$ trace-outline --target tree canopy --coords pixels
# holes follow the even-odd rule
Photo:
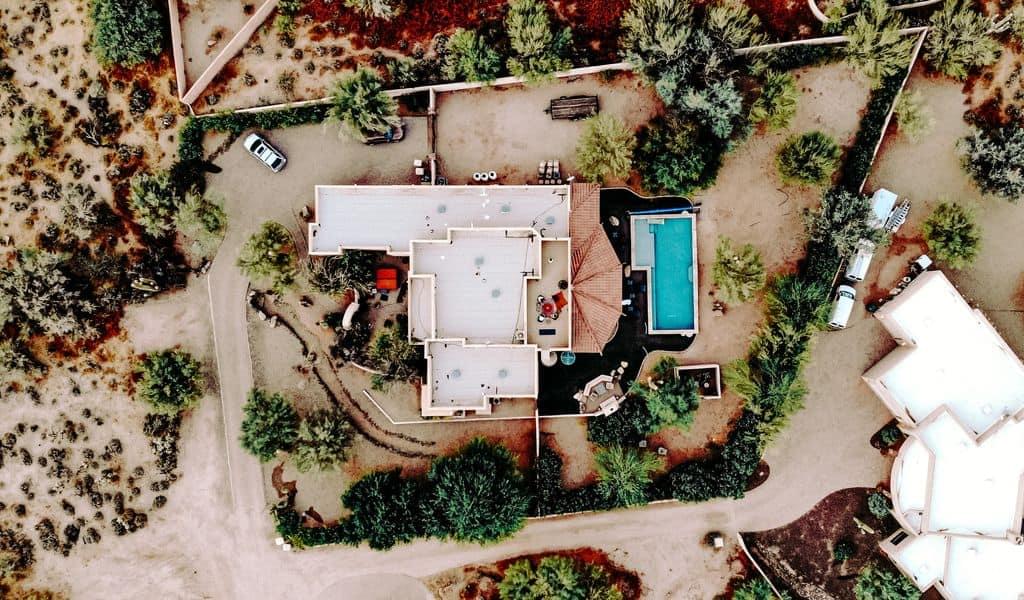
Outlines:
[[[945,0],[941,9],[933,13],[930,19],[930,29],[924,43],[924,58],[935,69],[948,76],[963,80],[976,68],[993,64],[998,59],[1000,52],[1000,43],[992,36],[994,32],[990,21],[986,16],[974,9],[972,3],[962,0]]]
[[[297,272],[297,258],[293,240],[287,229],[279,223],[268,221],[263,224],[258,232],[252,235],[242,248],[237,263],[244,273],[253,280],[269,280],[273,289],[280,292],[290,287],[294,282]]]
[[[923,235],[930,251],[935,258],[956,269],[964,268],[972,262],[978,253],[981,240],[980,232],[971,209],[960,203],[944,202],[938,205],[922,226]]]
[[[447,51],[442,63],[442,73],[446,79],[462,79],[468,81],[492,82],[501,73],[502,65],[502,57],[479,31],[465,29],[457,29],[448,40]]]
[[[174,232],[174,219],[179,209],[180,198],[168,171],[161,171],[154,173],[139,173],[132,178],[130,188],[129,203],[135,215],[136,222],[150,235],[154,237],[161,237]]]
[[[387,471],[377,471],[364,476],[351,486],[342,496],[342,504],[351,512],[344,522],[353,539],[367,540],[371,549],[386,550],[397,544],[409,542],[423,534],[420,503],[423,495],[421,483],[414,479],[401,478],[401,468]]]
[[[917,600],[921,594],[912,581],[890,567],[885,567],[877,563],[864,567],[858,576],[854,589],[854,593],[857,600]]]
[[[398,4],[396,0],[344,0],[345,6],[358,12],[366,16],[385,20],[389,20],[398,14]]]
[[[528,511],[529,495],[524,480],[516,465],[514,456],[504,447],[477,437],[454,455],[438,458],[433,461],[427,475],[428,496],[425,505],[428,532],[436,537],[483,543],[505,538],[522,528]]]
[[[300,472],[307,472],[311,470],[327,471],[336,469],[348,458],[348,450],[354,440],[354,431],[346,415],[339,409],[320,409],[306,416],[300,423],[292,453],[293,461]]]
[[[569,557],[556,555],[542,558],[536,566],[528,559],[521,559],[509,565],[497,587],[502,600],[622,600],[623,593],[612,583],[608,574],[602,567],[573,559]]]
[[[824,193],[820,207],[815,211],[807,213],[805,221],[811,241],[822,243],[832,247],[842,256],[849,256],[854,253],[860,240],[864,239],[878,244],[886,239],[884,230],[876,229],[872,223],[874,218],[869,197],[834,187]]]
[[[904,91],[900,96],[894,109],[894,113],[899,133],[906,136],[911,142],[917,142],[930,131],[934,125],[934,115],[919,92],[915,91]]]
[[[383,82],[377,73],[367,68],[360,68],[355,72],[346,76],[336,82],[331,91],[331,102],[327,114],[327,121],[341,124],[340,132],[347,132],[357,140],[364,140],[370,135],[384,133],[399,125],[401,120],[397,115],[397,102],[385,92]]]
[[[374,285],[374,267],[377,263],[378,255],[372,252],[356,250],[345,250],[341,254],[324,257],[309,257],[307,264],[307,269],[310,285],[319,292],[327,295],[340,296],[350,289],[365,293]]]
[[[165,25],[160,14],[150,0],[92,0],[90,6],[90,14],[93,26],[92,35],[92,49],[99,62],[104,65],[116,64],[127,67],[132,67],[158,55],[162,48]]]
[[[760,92],[750,109],[750,121],[756,125],[763,124],[769,129],[783,129],[788,126],[796,112],[799,95],[794,76],[788,72],[767,71],[763,76]]]
[[[694,123],[675,117],[670,116],[652,121],[640,134],[637,148],[634,154],[634,162],[641,176],[644,188],[653,193],[665,192],[670,194],[687,195],[694,191],[705,188],[715,182],[720,166],[724,147],[719,140],[711,139]]]
[[[727,299],[739,302],[745,302],[752,298],[765,284],[765,271],[760,254],[751,244],[745,244],[737,249],[733,248],[732,242],[728,237],[720,236],[716,250],[716,255],[712,270],[714,284],[720,289]]]
[[[839,164],[841,150],[836,142],[829,136],[819,131],[812,131],[799,136],[795,135],[789,137],[780,148],[776,157],[777,168],[784,181],[815,185],[828,183]]]
[[[194,407],[203,393],[205,381],[200,363],[189,353],[179,350],[165,350],[145,355],[136,370],[140,377],[136,385],[136,398],[150,404],[156,412],[172,415]]]
[[[913,37],[901,35],[898,31],[907,26],[906,17],[891,8],[886,0],[865,0],[853,19],[843,32],[848,38],[846,46],[846,61],[876,83],[907,68],[909,64],[910,53],[915,41]]]
[[[241,430],[240,442],[243,448],[264,462],[272,459],[279,450],[284,451],[290,450],[296,441],[299,424],[298,415],[288,400],[279,393],[269,393],[257,387],[249,392],[247,401],[243,408],[244,415]]]
[[[505,25],[512,52],[507,62],[509,70],[513,75],[524,77],[528,81],[536,81],[544,79],[552,73],[570,68],[572,64],[567,57],[572,41],[572,33],[568,27],[556,30],[549,17],[547,4],[538,0],[511,0],[505,21]]]
[[[629,176],[632,164],[632,157],[636,144],[635,135],[618,118],[605,113],[586,119],[584,130],[577,144],[576,151],[577,168],[583,177],[590,181],[602,183],[606,178],[624,179]]]
[[[634,381],[629,392],[646,403],[652,419],[651,428],[647,433],[654,433],[666,427],[679,427],[687,430],[692,424],[695,413],[699,405],[700,399],[696,383],[692,378],[676,376],[675,369],[678,365],[674,358],[664,357],[655,364],[651,381],[646,382]]]
[[[9,267],[0,268],[0,325],[14,320],[23,333],[40,333],[50,337],[61,337],[76,340],[94,337],[99,333],[94,320],[99,311],[99,306],[91,297],[88,289],[75,279],[72,267],[64,256],[47,251],[32,249],[20,249],[14,254],[13,261]]]
[[[615,445],[600,449],[595,455],[595,466],[598,482],[598,490],[614,506],[629,506],[643,504],[649,500],[652,475],[664,467],[664,461],[656,454],[639,448]]]
[[[960,147],[963,157],[963,167],[985,194],[992,194],[1015,203],[1024,193],[1024,128],[1014,123],[998,127],[975,129],[973,134],[961,140]]]

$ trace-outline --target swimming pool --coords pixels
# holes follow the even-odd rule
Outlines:
[[[694,214],[631,215],[632,269],[646,270],[649,289],[647,294],[648,322],[648,333],[697,333],[697,314],[696,295],[697,271]]]

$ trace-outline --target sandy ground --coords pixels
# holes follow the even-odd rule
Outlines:
[[[181,16],[182,46],[185,58],[185,66],[186,78],[189,84],[195,81],[212,62],[217,55],[227,44],[233,36],[250,19],[243,9],[243,5],[258,7],[260,3],[255,1],[225,0],[178,0]]]
[[[575,146],[584,126],[581,121],[552,120],[544,111],[552,98],[582,94],[599,96],[601,112],[614,115],[628,126],[637,129],[663,109],[655,92],[630,73],[622,73],[609,82],[598,76],[579,77],[569,82],[528,87],[512,86],[438,94],[438,130],[437,149],[441,162],[440,171],[454,184],[472,183],[472,173],[480,171],[497,171],[499,183],[536,183],[538,163],[543,160],[559,160],[564,178],[575,172]]]

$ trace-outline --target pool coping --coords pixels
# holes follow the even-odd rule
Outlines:
[[[630,238],[630,264],[631,270],[645,272],[648,285],[648,292],[646,296],[647,312],[646,327],[648,334],[655,335],[696,335],[699,331],[699,279],[698,274],[696,216],[693,212],[683,210],[683,212],[659,214],[655,213],[635,214],[629,214],[630,224],[629,230]],[[653,323],[654,318],[653,305],[654,287],[652,275],[652,269],[656,259],[652,250],[651,265],[647,266],[636,266],[635,222],[637,218],[644,219],[692,219],[692,263],[693,275],[692,279],[693,293],[693,307],[694,325],[692,329],[655,329]]]

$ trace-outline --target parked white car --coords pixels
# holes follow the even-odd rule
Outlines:
[[[274,172],[280,172],[286,164],[287,160],[285,156],[278,150],[271,145],[264,137],[256,133],[252,133],[244,140],[243,145],[247,151],[263,163]]]
[[[847,325],[855,303],[856,297],[856,290],[852,287],[848,285],[840,285],[837,290],[836,298],[833,303],[828,325],[830,329],[837,330],[844,329]]]

